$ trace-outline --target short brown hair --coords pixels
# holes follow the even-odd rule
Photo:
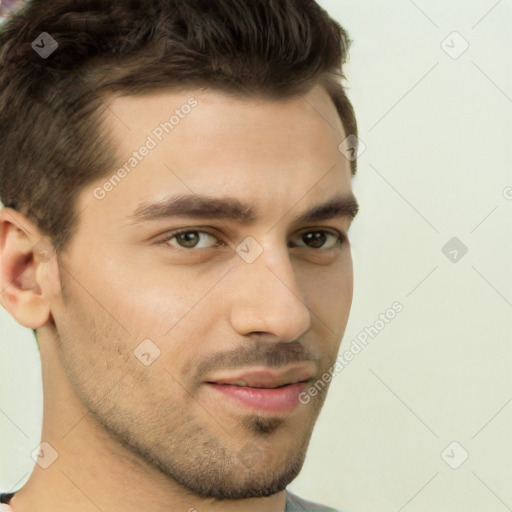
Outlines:
[[[3,24],[0,33],[0,198],[4,205],[17,209],[32,219],[60,253],[72,236],[78,216],[74,206],[77,196],[86,185],[109,174],[116,164],[114,143],[101,128],[106,106],[102,99],[110,93],[137,95],[161,89],[207,88],[245,97],[285,98],[305,93],[318,83],[325,87],[337,109],[346,133],[358,135],[354,111],[342,85],[343,69],[350,41],[345,30],[313,0],[122,0],[34,0]],[[31,45],[45,31],[58,42],[58,48],[47,58],[41,58]],[[352,161],[352,175],[357,165]]]

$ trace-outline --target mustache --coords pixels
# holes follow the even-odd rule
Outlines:
[[[279,368],[292,363],[310,361],[319,362],[320,358],[297,340],[293,342],[280,342],[264,343],[258,342],[247,344],[232,350],[203,357],[198,361],[196,361],[194,375],[196,379],[201,380],[214,370],[227,369],[233,369],[250,366],[263,366],[271,368]]]

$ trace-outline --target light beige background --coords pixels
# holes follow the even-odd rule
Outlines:
[[[362,209],[351,231],[355,270],[355,297],[342,351],[397,300],[404,307],[335,378],[312,439],[306,464],[289,489],[304,497],[334,506],[346,512],[505,512],[512,509],[511,419],[512,405],[511,353],[512,313],[512,173],[510,168],[512,131],[512,72],[510,66],[512,5],[510,1],[376,0],[354,1],[326,0],[319,2],[348,29],[354,41],[347,73],[360,127],[360,137],[367,149],[359,157],[359,170],[353,184]],[[33,464],[29,454],[39,442],[42,405],[38,352],[31,332],[21,329],[0,309],[0,489],[18,489],[28,477]],[[441,250],[455,236],[469,249],[453,263]],[[467,51],[453,59],[468,44]]]

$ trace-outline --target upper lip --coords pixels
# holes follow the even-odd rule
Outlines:
[[[314,374],[311,368],[304,366],[299,367],[295,366],[279,371],[273,371],[266,369],[262,369],[240,370],[235,372],[221,374],[208,378],[205,383],[222,384],[257,388],[276,388],[301,382],[305,382],[311,380]]]

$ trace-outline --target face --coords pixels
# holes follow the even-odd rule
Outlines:
[[[216,92],[162,92],[141,97],[112,97],[104,128],[117,142],[120,169],[82,190],[76,206],[81,213],[77,232],[60,260],[61,294],[53,300],[52,312],[59,338],[58,356],[76,394],[100,426],[132,452],[199,496],[236,499],[267,496],[280,491],[300,472],[315,421],[324,402],[327,386],[303,405],[297,398],[334,364],[348,318],[353,292],[352,259],[347,235],[350,225],[351,174],[348,160],[337,150],[345,135],[335,109],[324,90],[318,86],[302,97],[276,101],[232,98]]]

